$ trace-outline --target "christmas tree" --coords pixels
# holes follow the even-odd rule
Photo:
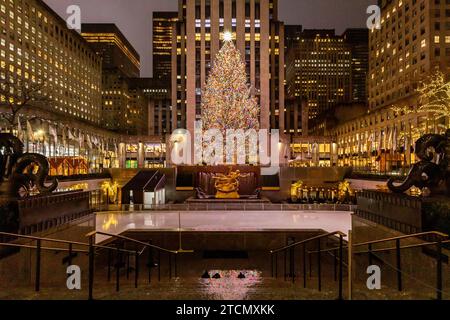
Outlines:
[[[218,129],[224,134],[231,129],[238,130],[259,129],[259,108],[256,98],[252,97],[250,87],[247,83],[246,69],[245,62],[242,60],[240,52],[236,48],[231,40],[227,39],[217,55],[202,94],[202,101],[201,105],[203,130],[213,129]]]

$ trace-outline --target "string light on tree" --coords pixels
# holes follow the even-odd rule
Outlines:
[[[240,130],[259,129],[259,107],[256,98],[252,96],[250,87],[247,83],[246,67],[239,50],[234,46],[231,32],[224,32],[224,43],[217,55],[202,93],[202,100],[201,105],[203,130],[214,129],[219,129],[224,135],[228,129]]]

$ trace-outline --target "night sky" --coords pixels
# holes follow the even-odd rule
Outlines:
[[[143,77],[151,76],[152,72],[151,42],[152,28],[152,11],[177,11],[178,0],[43,0],[63,17],[66,17],[66,7],[75,4],[81,7],[83,22],[115,23],[121,30],[141,56],[142,68],[141,73]],[[376,4],[378,0],[279,0],[280,8],[279,19],[287,24],[300,24],[307,28],[335,28],[339,34],[349,27],[365,27],[367,17],[366,10],[369,5]]]

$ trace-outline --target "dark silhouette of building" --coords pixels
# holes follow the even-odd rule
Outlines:
[[[352,101],[358,103],[368,103],[368,92],[367,88],[368,84],[367,80],[369,67],[369,30],[365,28],[352,28],[345,31],[343,35],[344,41],[351,47],[352,61]]]

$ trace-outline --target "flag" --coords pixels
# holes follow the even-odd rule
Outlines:
[[[91,139],[88,133],[86,136],[86,141],[88,146],[91,151],[92,148],[92,144]]]
[[[79,145],[79,147],[82,148],[84,147],[84,135],[80,130],[78,139]]]
[[[68,128],[68,139],[71,140],[76,140],[75,137],[72,132],[70,128]]]
[[[57,131],[55,127],[51,125],[49,125],[49,135],[52,136],[53,136],[55,145],[55,147],[58,142],[58,136]]]
[[[398,145],[397,146],[398,140],[397,131],[397,127],[394,128],[393,137],[393,147],[394,151],[397,149]]]
[[[393,130],[390,128],[388,128],[388,133],[389,131],[388,138],[386,149],[391,149],[391,148],[393,144],[392,141],[393,143]]]
[[[30,122],[27,119],[27,130],[28,140],[34,142],[35,138],[33,130]]]
[[[23,141],[24,139],[24,135],[21,124],[20,119],[20,117],[18,117],[18,136],[19,140]]]
[[[383,136],[381,131],[379,134],[378,145],[378,151],[381,151],[382,147],[382,140]]]
[[[66,148],[67,146],[67,141],[65,131],[67,130],[64,128],[62,129],[62,133],[63,147]]]

